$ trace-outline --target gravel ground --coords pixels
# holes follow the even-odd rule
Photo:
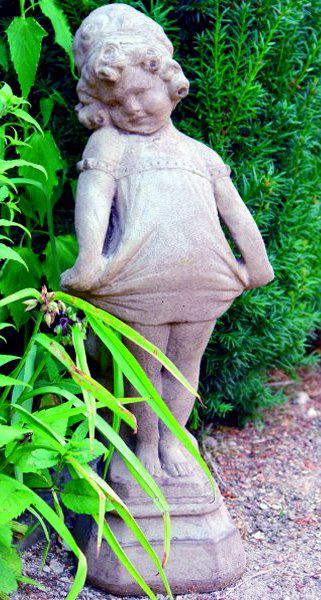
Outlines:
[[[259,432],[252,423],[241,430],[226,427],[207,432],[203,440],[203,454],[214,471],[230,512],[241,532],[244,542],[248,564],[246,572],[240,581],[224,591],[203,595],[177,596],[177,600],[298,600],[321,600],[321,374],[302,373],[302,385],[297,389],[290,385],[292,399],[285,405],[278,407],[266,415],[264,426]],[[24,554],[25,574],[38,580],[46,587],[46,591],[40,591],[26,585],[14,596],[14,600],[63,600],[72,580],[73,564],[70,556],[54,540],[46,565],[40,574],[38,568],[41,555],[41,543]],[[78,600],[113,600],[112,596],[89,587],[85,587]]]

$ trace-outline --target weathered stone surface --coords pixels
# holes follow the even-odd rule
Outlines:
[[[240,535],[230,519],[217,487],[215,499],[208,480],[196,466],[193,475],[181,478],[165,476],[156,479],[169,502],[172,528],[172,539],[170,557],[165,570],[173,593],[208,592],[222,588],[238,578],[245,570],[245,556]],[[99,557],[96,552],[97,528],[92,520],[80,518],[77,525],[76,534],[87,556],[89,581],[101,588],[115,595],[142,595],[142,591],[123,567],[104,541]],[[134,481],[119,458],[115,455],[112,465],[109,482],[125,502],[161,559],[163,555],[163,521],[159,511]],[[146,581],[155,592],[164,593],[164,587],[152,561],[120,518],[110,513],[107,518],[109,524],[123,548]]]
[[[80,74],[77,90],[80,102],[77,107],[78,118],[88,129],[94,129],[80,162],[75,217],[79,254],[75,265],[62,275],[62,287],[104,309],[128,323],[169,357],[196,391],[198,384],[201,358],[217,320],[244,290],[264,285],[274,277],[258,227],[230,180],[230,169],[214,150],[178,131],[171,122],[171,114],[179,101],[188,94],[189,84],[180,66],[173,58],[173,47],[161,27],[128,5],[111,4],[95,10],[85,19],[75,36],[74,48],[75,62]],[[171,506],[174,535],[168,572],[174,591],[207,591],[224,585],[243,571],[244,559],[240,538],[218,496],[214,504],[190,456],[144,401],[130,406],[137,419],[137,434],[132,442],[137,457],[162,486]],[[185,428],[196,396],[181,385],[155,358],[131,342],[126,343],[180,425]],[[85,529],[82,536],[89,559],[90,578],[116,594],[137,593],[138,589],[105,546],[99,559],[95,558],[93,530],[88,537]],[[118,472],[113,466],[110,476],[111,483],[128,504],[157,549],[161,553],[162,527],[160,519],[122,469]],[[147,580],[154,588],[159,589],[159,579],[119,519],[111,515],[110,523]],[[223,232],[221,221],[228,227],[243,259],[236,259]],[[132,385],[126,394],[138,396]]]

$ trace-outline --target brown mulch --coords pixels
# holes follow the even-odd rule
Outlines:
[[[231,515],[239,528],[244,541],[248,564],[246,572],[241,580],[226,590],[210,594],[179,596],[179,600],[282,600],[321,600],[321,373],[302,372],[302,385],[288,386],[293,399],[265,415],[264,426],[258,430],[253,424],[249,424],[242,430],[226,427],[207,432],[203,439],[203,454],[213,470]],[[64,599],[69,588],[73,565],[70,557],[55,541],[42,573],[38,574],[38,566],[41,554],[41,544],[26,552],[24,558],[26,575],[37,579],[47,587],[45,593],[25,585],[13,599],[43,600]],[[111,596],[87,586],[80,596],[80,600],[111,600]]]

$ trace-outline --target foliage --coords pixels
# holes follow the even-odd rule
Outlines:
[[[213,147],[231,165],[235,183],[264,235],[277,279],[266,288],[244,293],[218,323],[202,366],[202,394],[207,406],[193,413],[192,426],[204,419],[222,418],[229,414],[241,420],[260,417],[261,410],[282,400],[282,394],[266,383],[270,369],[283,369],[293,374],[296,366],[316,359],[313,353],[307,353],[314,331],[320,324],[319,292],[321,271],[320,222],[320,52],[321,0],[246,0],[232,3],[227,0],[128,0],[129,4],[149,14],[161,24],[172,38],[177,56],[191,82],[191,94],[178,108],[173,119],[181,130]],[[17,483],[17,494],[34,493],[28,507],[61,528],[63,524],[55,512],[44,504],[28,482],[42,480],[54,496],[57,512],[61,501],[74,506],[74,491],[80,490],[83,511],[96,511],[100,531],[115,550],[121,552],[107,527],[102,524],[102,502],[110,501],[103,479],[97,481],[87,465],[92,452],[101,452],[93,433],[103,427],[110,452],[105,455],[106,470],[114,447],[122,443],[117,433],[124,414],[131,419],[123,401],[115,402],[88,374],[82,331],[76,327],[81,309],[114,358],[115,388],[110,396],[124,400],[123,374],[135,380],[139,394],[175,428],[162,402],[124,348],[120,336],[129,333],[120,322],[85,305],[79,299],[65,298],[58,292],[52,302],[65,302],[69,310],[67,332],[56,322],[53,330],[50,311],[44,311],[51,333],[32,333],[35,326],[33,311],[26,312],[19,299],[40,296],[34,290],[45,284],[57,290],[60,272],[73,264],[77,249],[72,229],[76,166],[87,135],[74,114],[76,78],[71,53],[72,34],[89,11],[108,2],[104,0],[42,0],[35,2],[22,1],[5,6],[4,34],[0,42],[0,68],[8,72],[7,83],[0,90],[1,115],[0,134],[0,257],[3,261],[0,277],[0,293],[13,296],[18,301],[2,304],[0,333],[5,332],[16,353],[24,357],[10,373],[11,354],[1,358],[6,375],[1,375],[6,397],[1,425],[7,428],[7,446],[20,446],[13,454],[15,462],[6,461],[4,476]],[[59,463],[68,464],[73,482],[64,488],[48,479],[49,468],[57,472]],[[21,580],[21,571],[13,551],[11,573],[6,579],[12,586]],[[112,428],[99,417],[100,406],[114,406]],[[0,531],[0,558],[12,526],[8,521]],[[65,410],[64,418],[51,420],[42,403],[49,403],[48,411]],[[80,553],[80,569],[73,593],[81,588],[85,566]],[[21,428],[33,437],[31,443],[15,437]],[[159,493],[150,479],[141,481],[151,494]],[[71,343],[73,356],[67,354],[61,343]],[[40,473],[24,471],[32,465],[41,465]],[[77,380],[75,365],[87,376]],[[45,447],[32,446],[39,436]],[[67,529],[59,529],[62,537],[70,536]],[[51,398],[58,398],[58,406],[49,404]],[[71,538],[67,544],[78,552]],[[78,447],[73,443],[77,431]]]
[[[105,512],[112,509],[119,514],[152,559],[170,596],[171,592],[161,563],[151,545],[123,502],[101,476],[89,464],[92,460],[102,457],[109,462],[111,453],[116,448],[145,492],[150,496],[163,515],[164,523],[164,557],[168,557],[170,545],[170,526],[168,505],[160,489],[138,459],[114,429],[99,414],[98,409],[106,408],[135,430],[136,422],[134,415],[125,407],[132,399],[116,397],[117,386],[113,393],[92,378],[87,363],[84,342],[88,322],[110,351],[114,360],[142,396],[134,401],[146,401],[197,461],[211,480],[211,473],[183,428],[178,424],[142,369],[115,332],[121,333],[148,351],[183,384],[190,388],[189,384],[170,361],[156,348],[131,328],[114,317],[84,301],[60,292],[50,294],[44,287],[41,293],[27,288],[0,301],[0,307],[27,298],[24,302],[28,310],[40,309],[30,340],[23,357],[9,376],[0,375],[0,383],[5,389],[0,399],[1,463],[0,467],[1,493],[0,525],[10,528],[10,522],[32,507],[40,514],[39,520],[46,519],[71,548],[79,559],[78,573],[67,598],[76,598],[82,588],[86,574],[85,559],[64,523],[60,500],[69,508],[75,508],[75,494],[79,488],[78,512],[92,515],[98,524],[97,553],[104,537],[141,587],[150,598],[156,597],[118,544],[105,522]],[[34,490],[40,487],[52,494],[55,511],[48,506]],[[42,318],[51,329],[52,334],[38,333]],[[75,362],[62,344],[71,341],[75,355]],[[71,481],[66,485],[60,474],[64,468],[68,469]],[[17,588],[18,576],[10,589],[0,587],[0,592],[9,593]],[[110,446],[95,439],[95,429]],[[81,319],[72,307],[79,307],[85,316]],[[17,360],[14,356],[2,357],[2,362]],[[33,479],[24,479],[31,474]]]
[[[280,401],[283,397],[266,383],[270,369],[281,369],[292,372],[299,364],[314,359],[314,355],[305,356],[313,332],[320,322],[319,292],[320,270],[320,248],[318,242],[320,227],[319,173],[320,119],[318,107],[320,100],[320,1],[295,0],[231,3],[226,0],[181,0],[176,3],[167,0],[139,1],[127,2],[159,21],[174,41],[176,54],[191,82],[191,94],[177,109],[174,119],[181,130],[215,148],[231,166],[235,183],[263,233],[277,279],[266,288],[244,293],[218,323],[202,366],[202,392],[207,408],[200,411],[203,418],[221,417],[231,411],[240,419],[259,416],[262,408]],[[70,0],[55,0],[56,9],[66,16],[61,22],[63,33],[52,32],[48,26],[49,9],[42,3],[31,12],[48,34],[42,41],[43,47],[32,97],[45,124],[53,131],[63,158],[64,178],[60,177],[50,204],[56,203],[56,222],[64,235],[71,235],[75,166],[87,134],[77,122],[72,108],[77,102],[70,64],[70,30],[74,32],[89,11],[107,3],[103,0],[81,1],[76,5]],[[33,210],[38,217],[45,214],[45,208],[38,198]],[[59,223],[59,215],[62,207],[68,222]],[[198,424],[198,414],[194,412],[193,424]],[[26,160],[32,160],[32,154],[25,153]],[[57,19],[51,17],[53,27]]]

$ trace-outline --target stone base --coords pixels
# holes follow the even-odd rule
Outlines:
[[[173,593],[195,593],[210,592],[225,587],[239,578],[245,569],[245,556],[240,535],[230,518],[218,489],[214,500],[209,482],[197,466],[192,476],[175,478],[166,475],[156,480],[164,493],[170,506],[172,533],[170,556],[165,570]],[[96,553],[96,542],[97,528],[93,520],[81,518],[77,524],[75,534],[86,555],[88,562],[88,578],[91,583],[117,596],[143,596],[142,591],[127,572],[104,541],[98,559]],[[115,456],[111,468],[109,479],[113,488],[125,502],[161,559],[163,555],[163,521],[157,508],[137,485],[119,457]],[[153,563],[131,532],[119,517],[110,513],[107,517],[109,524],[126,553],[154,592],[164,593],[164,587]]]

